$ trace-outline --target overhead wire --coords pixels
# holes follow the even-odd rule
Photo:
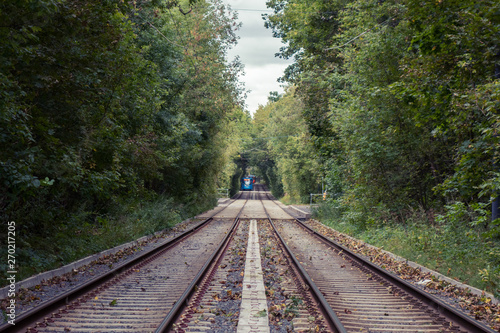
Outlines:
[[[360,34],[355,37],[351,39],[345,43],[339,46],[329,47],[331,48],[327,48],[324,50],[331,50],[340,48],[345,46],[356,40],[364,35],[378,27],[383,25],[394,18],[394,16],[380,23],[371,28],[366,30]]]
[[[237,8],[230,8],[230,10],[236,11],[240,11],[257,12],[274,12],[274,10],[268,9],[253,9]]]
[[[138,13],[136,13],[144,22],[148,24],[155,30],[166,40],[170,43],[174,45],[182,48],[186,50],[187,48],[186,46],[182,46],[171,40],[167,37],[155,26],[149,21],[143,17]]]
[[[329,47],[331,48],[326,48],[325,51],[327,50],[331,50],[341,48],[358,39],[364,35],[378,27],[383,25],[396,17],[394,16],[393,16],[383,22],[380,23],[371,28],[366,30],[343,44],[339,46]],[[231,10],[238,11],[259,12],[274,12],[274,10],[266,9],[255,9],[235,8],[230,8]],[[305,13],[317,13],[315,12],[302,12]]]

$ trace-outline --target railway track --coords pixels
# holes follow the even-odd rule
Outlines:
[[[239,200],[233,200],[227,207],[206,213],[204,222],[143,257],[91,282],[17,318],[16,326],[0,326],[0,332],[265,332],[490,332],[494,331],[359,257],[341,246],[320,235],[286,213],[281,205],[273,200],[262,187],[257,186],[255,191],[240,193]]]
[[[314,282],[311,288],[319,290],[335,314],[336,331],[358,332],[496,332],[483,324],[476,321],[434,297],[421,291],[410,284],[360,257],[344,247],[330,240],[306,226],[300,220],[290,221],[277,221],[275,229],[281,234],[283,244],[288,244],[290,255],[296,259]]]
[[[288,286],[289,292],[305,301],[306,305],[303,309],[302,317],[313,318],[304,328],[294,324],[286,330],[349,332],[494,332],[487,327],[454,310],[431,296],[425,295],[403,281],[374,266],[332,242],[309,230],[297,220],[272,220],[264,207],[266,218],[259,221],[259,227],[274,238],[274,244],[279,241],[280,252],[287,252],[287,275],[293,275],[293,287]],[[181,332],[192,332],[209,331],[214,328],[210,325],[202,327],[190,327],[191,318],[183,318],[184,327],[176,331]],[[273,305],[270,305],[268,314],[271,328],[273,319],[280,320],[279,315],[274,318],[272,313]],[[198,308],[191,308],[192,313],[204,313]],[[274,327],[274,331],[282,331],[278,327]],[[267,244],[261,242],[261,246],[265,248]],[[266,261],[267,253],[262,260]]]
[[[5,324],[0,327],[0,332],[146,332],[155,331],[179,305],[183,298],[187,298],[197,279],[201,278],[203,271],[222,248],[225,242],[237,225],[239,212],[233,220],[208,218],[203,222],[161,246],[142,255],[118,267],[113,270],[63,294],[33,309],[22,314],[16,318],[16,325]],[[244,207],[247,200],[243,199],[240,210]],[[215,211],[214,215],[221,212],[221,209]]]

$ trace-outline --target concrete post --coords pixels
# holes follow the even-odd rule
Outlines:
[[[498,218],[499,218],[500,212],[500,192],[499,194],[498,192],[496,197],[492,203],[492,221]],[[500,51],[498,51],[496,55],[497,61],[496,60],[495,71],[495,80],[496,80],[500,79]],[[498,170],[500,167],[495,161],[493,161],[494,165],[493,167]],[[496,134],[495,137],[499,137],[499,134]]]

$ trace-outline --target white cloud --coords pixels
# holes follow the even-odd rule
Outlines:
[[[267,104],[267,97],[269,96],[269,92],[274,91],[283,92],[283,89],[276,80],[283,75],[283,72],[287,65],[271,64],[265,64],[267,65],[253,66],[247,66],[243,79],[246,83],[246,88],[252,91],[248,95],[246,102],[249,110],[253,113],[257,109],[259,105],[263,105]]]
[[[266,0],[255,0],[251,1],[239,0],[224,0],[224,3],[229,4],[233,9],[238,11],[238,21],[242,23],[242,27],[237,33],[240,37],[237,46],[228,52],[228,59],[231,60],[237,55],[240,57],[240,61],[245,65],[245,75],[240,79],[245,83],[245,87],[251,91],[248,95],[246,102],[249,111],[253,114],[259,105],[266,105],[269,92],[274,91],[282,93],[283,89],[277,81],[279,77],[283,76],[283,71],[291,62],[277,58],[275,55],[283,45],[280,39],[272,37],[272,30],[264,28],[264,22],[261,15],[269,12],[266,6]]]
[[[272,63],[277,64],[287,63],[281,59],[274,56],[283,44],[276,38],[242,37],[240,42],[236,49],[230,52],[230,55],[240,55],[241,61],[248,65],[264,65]]]

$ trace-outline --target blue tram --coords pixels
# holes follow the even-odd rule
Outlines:
[[[241,190],[253,190],[253,186],[254,180],[253,178],[248,176],[241,179]]]

